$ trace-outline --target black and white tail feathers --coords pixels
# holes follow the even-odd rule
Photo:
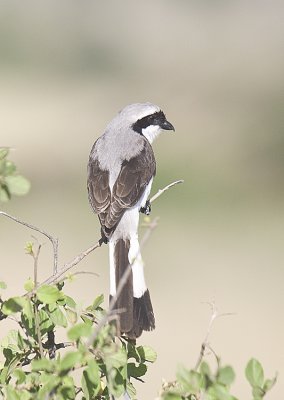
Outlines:
[[[132,240],[119,238],[110,247],[110,258],[113,258],[111,263],[113,267],[111,271],[111,280],[115,280],[112,285],[111,295],[110,298],[115,294],[114,288],[116,289],[126,270],[131,267],[131,271],[116,301],[115,308],[119,310],[118,316],[119,320],[117,326],[121,333],[124,333],[129,339],[135,339],[141,335],[143,331],[149,331],[155,329],[155,320],[149,292],[145,284],[143,268],[143,264],[139,250],[138,240]],[[137,254],[133,256],[134,260],[131,260],[130,254],[133,253],[133,247]]]

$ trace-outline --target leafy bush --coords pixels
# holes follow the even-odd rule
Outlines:
[[[0,320],[3,325],[5,319],[12,316],[17,325],[17,329],[11,330],[1,342],[1,349],[5,360],[0,369],[0,392],[4,398],[15,400],[46,399],[74,399],[79,395],[85,399],[110,399],[112,395],[118,398],[126,392],[131,400],[136,398],[136,391],[132,381],[145,375],[149,364],[156,360],[156,352],[148,346],[138,346],[121,338],[115,338],[115,327],[111,324],[107,324],[100,329],[92,340],[92,333],[97,322],[103,318],[106,312],[101,308],[103,296],[97,297],[92,304],[83,310],[78,310],[75,300],[63,292],[63,283],[56,285],[42,285],[35,291],[30,292],[23,296],[5,299],[1,296]],[[66,341],[56,344],[55,331],[60,327],[65,328]],[[30,279],[25,285],[25,290],[33,290],[34,283]],[[0,285],[2,293],[6,286],[2,281]]]
[[[207,400],[237,400],[237,398],[231,394],[231,385],[234,381],[235,377],[235,372],[231,366],[222,366],[219,359],[217,357],[217,370],[213,373],[207,363],[203,361],[197,370],[189,370],[182,366],[179,367],[176,381],[171,383],[164,383],[161,395],[161,400],[196,400],[200,399]],[[262,365],[255,359],[251,359],[246,366],[245,372],[248,382],[251,384],[253,400],[259,400],[263,399],[265,395],[274,385],[276,381],[276,377],[273,379],[264,379],[264,373]]]
[[[129,399],[137,399],[134,382],[145,376],[149,365],[156,360],[156,353],[152,348],[135,344],[125,339],[116,337],[114,324],[106,324],[97,329],[97,323],[106,317],[106,312],[101,306],[104,297],[99,295],[87,309],[79,310],[74,299],[63,292],[63,282],[56,285],[43,285],[36,289],[33,281],[28,280],[24,287],[28,291],[25,295],[4,299],[3,292],[6,287],[5,282],[0,282],[1,293],[0,302],[0,319],[2,324],[11,316],[17,325],[1,342],[1,350],[5,361],[0,368],[0,394],[5,398],[13,400],[50,399],[62,400],[79,398],[104,400],[118,398],[127,393]],[[231,386],[235,377],[235,373],[231,366],[222,366],[218,357],[215,373],[204,360],[198,368],[190,370],[181,365],[178,369],[176,381],[164,383],[160,395],[160,400],[195,400],[199,399],[210,400],[238,400],[231,393]],[[257,360],[251,358],[246,367],[245,374],[251,386],[254,400],[261,400],[275,383],[276,379],[264,379],[263,368]],[[55,333],[58,328],[64,328],[66,341],[56,343]]]
[[[16,329],[10,330],[8,334],[0,343],[3,362],[0,366],[0,395],[7,400],[70,400],[78,398],[86,400],[108,400],[122,397],[137,400],[136,390],[134,384],[135,380],[141,381],[147,372],[148,366],[156,360],[156,353],[152,348],[134,343],[116,335],[115,325],[109,322],[116,317],[112,309],[107,311],[102,308],[103,296],[99,295],[87,309],[79,309],[75,300],[63,292],[66,272],[81,261],[88,254],[100,246],[96,244],[77,256],[69,263],[57,271],[57,252],[58,240],[36,227],[0,211],[0,215],[5,216],[46,236],[51,241],[54,251],[54,274],[43,284],[37,283],[37,269],[40,244],[36,250],[31,242],[26,245],[26,252],[34,258],[34,280],[29,279],[24,286],[26,294],[22,296],[16,296],[6,299],[3,295],[6,286],[5,282],[0,282],[0,323],[5,324],[7,318],[12,318],[16,324]],[[231,385],[236,377],[232,366],[222,366],[216,355],[217,368],[214,372],[204,360],[204,351],[208,346],[208,339],[213,321],[218,315],[216,308],[212,309],[212,314],[205,339],[202,344],[197,364],[193,370],[179,366],[175,382],[164,382],[159,396],[159,400],[238,400],[231,393]],[[15,165],[7,159],[8,149],[0,147],[0,201],[8,201],[12,194],[26,194],[30,186],[28,181],[17,173]],[[262,365],[255,359],[251,359],[246,366],[245,375],[252,388],[253,400],[262,400],[268,391],[274,386],[277,378],[265,379]],[[62,328],[66,339],[58,343],[55,338],[58,328]],[[152,199],[156,199],[166,190],[180,181],[176,181],[157,193]],[[156,222],[148,221],[149,232],[156,226]]]

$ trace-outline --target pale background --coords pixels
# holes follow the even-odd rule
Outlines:
[[[32,182],[31,194],[0,206],[3,210],[38,226],[60,238],[60,263],[68,261],[99,238],[99,225],[88,204],[86,189],[86,166],[90,148],[111,118],[125,105],[133,102],[150,101],[161,105],[177,132],[163,134],[154,145],[159,170],[152,192],[176,179],[185,178],[185,183],[164,195],[153,205],[153,216],[160,216],[160,223],[144,250],[147,277],[156,314],[157,329],[139,339],[139,343],[153,346],[158,351],[158,361],[149,368],[145,384],[139,384],[139,400],[155,399],[163,378],[173,380],[178,363],[194,367],[211,313],[205,302],[215,300],[220,312],[233,312],[237,314],[217,320],[209,342],[224,364],[230,363],[238,374],[232,391],[243,400],[251,397],[243,372],[246,363],[253,355],[263,363],[266,376],[271,377],[278,371],[279,381],[267,399],[283,399],[284,383],[283,316],[284,294],[283,283],[284,161],[283,109],[284,69],[284,3],[280,1],[199,1],[114,1],[68,1],[30,2],[0,1],[0,145],[12,146],[11,158]],[[32,261],[24,252],[25,242],[31,240],[31,231],[2,218],[0,222],[1,279],[8,284],[7,296],[23,293],[23,283],[32,273]],[[100,276],[79,276],[65,289],[86,306],[102,292],[108,297],[108,263],[106,246],[90,255],[75,270],[96,271]],[[52,270],[52,252],[46,239],[36,235],[45,244],[40,261],[40,279],[49,276]]]

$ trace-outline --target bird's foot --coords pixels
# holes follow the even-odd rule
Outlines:
[[[101,247],[103,243],[107,244],[109,240],[108,239],[105,235],[101,235],[103,236],[99,239],[99,244]]]
[[[147,200],[145,206],[140,208],[140,212],[143,213],[148,216],[149,214],[150,216],[151,211],[151,207],[150,200]]]

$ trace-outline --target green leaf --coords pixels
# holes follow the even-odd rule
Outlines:
[[[14,174],[16,171],[16,167],[14,163],[9,160],[6,160],[4,164],[4,174],[5,176]]]
[[[33,247],[34,243],[30,241],[28,242],[27,242],[25,246],[25,250],[26,254],[33,256],[34,254],[34,252]]]
[[[135,400],[137,399],[137,395],[135,394],[137,394],[136,390],[134,386],[131,382],[128,381],[126,387],[126,391],[131,400]]]
[[[59,365],[59,371],[64,371],[72,369],[76,364],[80,362],[82,358],[82,354],[78,351],[74,351],[76,352],[68,352],[62,359]]]
[[[93,358],[88,361],[88,368],[87,368],[89,375],[90,373],[90,378],[93,384],[98,385],[100,382],[99,368],[98,365],[94,359]]]
[[[62,293],[56,286],[42,285],[37,291],[37,296],[39,300],[43,303],[47,304],[51,304],[54,303],[62,297]]]
[[[133,377],[135,378],[140,377],[145,375],[147,371],[147,366],[141,362],[137,367],[135,363],[128,363],[127,365],[127,369],[128,377]]]
[[[182,366],[178,367],[177,375],[177,379],[183,388],[184,391],[189,392],[193,394],[197,394],[199,393],[202,386],[202,379],[201,375],[197,372],[193,370],[188,370]]]
[[[104,299],[104,295],[102,294],[98,296],[94,301],[92,305],[92,309],[96,309],[103,303]]]
[[[140,346],[136,348],[136,349],[141,359],[141,361],[155,362],[157,358],[157,354],[151,347],[147,346]]]
[[[18,340],[18,336],[19,332],[17,330],[13,329],[11,329],[8,333],[6,337],[3,338],[1,342],[1,347],[4,348],[9,348],[17,351],[19,349],[15,349],[14,344],[15,346],[15,342],[16,344]]]
[[[10,315],[17,312],[21,311],[25,303],[25,300],[21,297],[13,297],[4,302],[2,308],[2,312],[6,315]]]
[[[225,367],[219,369],[217,377],[217,381],[222,384],[227,386],[231,385],[235,378],[235,374],[233,369],[229,366],[225,366]]]
[[[28,292],[32,291],[33,290],[35,285],[34,286],[34,281],[30,278],[29,278],[24,285],[24,289]]]
[[[38,391],[37,390],[37,395],[36,399],[43,400],[50,398],[50,394],[53,390],[54,391],[56,392],[57,386],[59,386],[61,381],[61,377],[52,374],[46,374],[42,373],[40,376],[40,381],[39,383],[40,387]]]
[[[129,359],[134,358],[136,362],[145,361],[144,359],[142,360],[138,352],[136,347],[131,343],[128,342],[127,345],[127,358]],[[143,355],[144,357],[144,353],[143,351]]]
[[[68,338],[71,340],[78,340],[81,336],[86,337],[90,336],[92,329],[93,328],[89,325],[85,323],[79,323],[71,328],[68,332]]]
[[[33,306],[30,299],[26,298],[26,300],[21,316],[21,321],[23,325],[27,331],[28,335],[34,337],[35,333],[34,314]]]
[[[0,160],[2,160],[8,156],[9,152],[9,148],[0,148]]]
[[[7,186],[2,184],[1,186],[0,184],[0,201],[3,202],[7,202],[11,199],[11,195]]]
[[[74,311],[68,308],[65,309],[65,310],[67,318],[70,323],[74,325],[77,321],[78,317],[77,318],[77,313]]]
[[[38,313],[39,317],[39,324],[41,332],[42,335],[50,331],[54,328],[54,325],[49,317],[49,316],[45,310],[44,309],[40,309]]]
[[[6,283],[2,281],[0,281],[0,289],[6,289],[7,287]]]
[[[162,399],[165,400],[183,400],[184,398],[184,397],[176,393],[172,392],[167,392],[162,395]],[[194,399],[193,395],[192,398]]]
[[[65,316],[57,304],[49,304],[48,308],[49,310],[49,316],[54,325],[57,326],[67,327],[67,321]]]
[[[6,387],[6,399],[13,400],[21,400],[20,394],[16,392],[16,390],[11,387],[13,386],[9,385],[7,386]]]
[[[99,368],[97,364],[94,359],[91,359],[88,363],[88,364],[87,368],[83,371],[83,374],[81,382],[84,395],[85,395],[86,399],[92,399],[98,394],[101,389],[101,383],[99,373]]]
[[[60,400],[68,400],[66,399],[74,400],[76,396],[75,389],[74,379],[70,376],[67,376],[67,375],[63,377],[62,382],[62,387],[59,388],[59,390],[58,395],[62,395],[62,399],[60,396]]]
[[[10,192],[15,195],[20,195],[18,196],[24,195],[28,193],[30,189],[30,182],[24,177],[20,175],[10,175],[5,178],[6,183],[8,186]]]
[[[212,373],[211,375],[211,372],[210,368],[207,362],[203,361],[200,366],[200,372],[202,375],[206,375],[207,377],[211,377]]]
[[[30,391],[23,389],[19,389],[20,393],[20,396],[21,400],[32,400],[32,397]]]
[[[3,366],[5,367],[1,370],[0,377],[0,382],[3,386],[4,385],[7,379],[8,375],[8,368],[7,366]]]
[[[29,298],[26,298],[26,300],[23,309],[23,314],[30,320],[34,320],[33,304]]]
[[[262,387],[264,380],[264,373],[263,368],[259,361],[253,358],[248,362],[248,363],[245,370],[245,374],[247,379],[253,388],[254,387]]]
[[[117,349],[115,353],[113,350],[113,348],[107,350],[105,350],[106,364],[106,365],[108,369],[114,368],[118,368],[117,369],[126,365],[127,361],[127,355],[125,349],[121,348]]]
[[[18,332],[17,339],[17,343],[18,347],[21,351],[25,350],[25,346],[26,347],[22,336],[21,335],[19,331]]]
[[[236,400],[234,396],[231,395],[226,387],[218,383],[216,383],[208,389],[208,393],[213,399],[220,400]]]
[[[75,309],[76,307],[76,301],[75,303],[74,299],[67,295],[65,295],[65,304],[69,307]]]
[[[46,358],[42,358],[42,359],[33,360],[31,364],[32,370],[33,371],[44,371],[51,372],[54,370],[54,366],[53,361]]]
[[[25,381],[26,376],[23,370],[21,369],[15,369],[13,373],[13,375],[16,379],[16,384],[19,384],[17,385],[24,383]]]
[[[8,357],[8,351],[6,351],[11,349],[5,349],[4,348],[3,353],[6,358],[6,365],[8,361],[8,369],[7,376],[9,377],[10,374],[13,373],[13,372],[19,364],[19,363],[22,358],[22,354],[20,353],[16,353],[11,359],[9,355]],[[9,358],[9,362],[8,360]]]
[[[125,389],[126,383],[121,374],[120,370],[113,368],[112,370],[108,372],[108,387],[109,391],[115,398],[119,398],[125,393]]]
[[[259,400],[263,399],[263,398],[265,394],[264,390],[260,387],[259,386],[255,386],[255,388],[254,386],[252,390],[253,398],[255,400]]]
[[[275,384],[277,380],[277,375],[272,379],[267,379],[265,380],[263,388],[265,392],[269,391]]]

